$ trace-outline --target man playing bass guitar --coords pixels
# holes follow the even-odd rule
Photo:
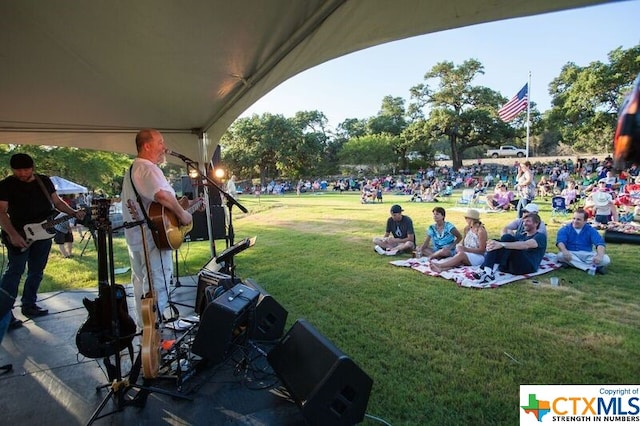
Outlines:
[[[50,234],[46,232],[40,222],[46,223],[46,219],[52,214],[54,208],[65,214],[70,218],[84,219],[85,212],[81,210],[76,211],[59,197],[49,177],[34,173],[34,161],[28,154],[18,153],[11,156],[10,163],[13,174],[0,181],[0,225],[2,229],[3,241],[7,247],[8,257],[7,269],[2,276],[0,286],[13,298],[17,297],[19,282],[28,265],[27,275],[22,296],[22,314],[28,317],[45,316],[49,311],[36,305],[38,291],[48,259],[54,233],[52,225]],[[8,329],[19,327],[22,323],[13,316]],[[25,229],[40,230],[42,236],[31,234],[26,236]]]
[[[193,216],[179,204],[174,190],[168,182],[158,164],[165,163],[165,154],[166,148],[162,134],[155,129],[144,129],[139,131],[136,137],[137,156],[129,170],[124,177],[121,199],[126,200],[140,200],[142,204],[136,203],[136,208],[145,212],[139,211],[137,217],[145,217],[151,203],[155,202],[160,204],[175,215],[180,225],[191,225]],[[142,307],[143,289],[148,288],[148,283],[153,282],[160,315],[167,306],[168,300],[168,287],[173,271],[172,254],[171,250],[161,249],[154,244],[153,235],[157,230],[147,228],[149,224],[143,223],[144,233],[140,227],[125,228],[125,236],[128,247],[131,268],[138,327],[143,328],[142,315]],[[146,236],[151,274],[151,280],[147,277],[142,236]],[[123,209],[123,217],[126,222],[135,222],[129,209]]]

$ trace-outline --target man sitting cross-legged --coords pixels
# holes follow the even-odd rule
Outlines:
[[[506,234],[502,236],[500,241],[490,240],[487,244],[487,254],[479,272],[473,275],[480,283],[488,283],[495,280],[495,272],[499,271],[519,275],[536,272],[546,251],[547,243],[546,235],[540,233],[538,229],[541,222],[540,215],[531,212],[523,221],[524,233],[516,235]]]
[[[377,237],[373,239],[375,245],[374,249],[378,254],[385,255],[395,255],[401,252],[411,252],[415,247],[415,234],[412,221],[410,217],[402,214],[403,210],[401,206],[396,204],[391,207],[390,212],[391,216],[387,220],[385,233],[383,237]]]
[[[605,243],[603,239],[596,229],[586,222],[586,212],[581,208],[574,211],[572,222],[562,227],[558,232],[556,240],[556,245],[560,251],[556,257],[559,262],[565,263],[585,271],[595,268],[595,272],[605,274],[605,268],[610,262],[609,256],[605,254]]]

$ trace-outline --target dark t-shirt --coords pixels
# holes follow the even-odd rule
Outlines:
[[[46,196],[36,179],[31,182],[23,182],[12,175],[0,181],[0,201],[4,201],[8,202],[8,213],[14,227],[20,232],[26,224],[37,223],[47,219],[51,214],[53,210],[50,198]],[[43,183],[49,194],[55,193],[55,188],[49,177],[42,175],[38,175]]]
[[[408,234],[414,234],[414,243],[415,241],[415,234],[413,224],[411,219],[407,216],[403,215],[401,220],[398,222],[394,221],[392,217],[388,217],[386,228],[386,232],[390,233],[393,237],[398,238],[407,238]]]
[[[516,239],[520,241],[525,241],[532,238],[536,240],[538,247],[532,249],[528,249],[522,252],[525,258],[529,263],[532,271],[536,271],[539,267],[540,263],[546,252],[547,242],[547,236],[539,232],[536,232],[534,235],[530,236],[523,234],[516,236]]]

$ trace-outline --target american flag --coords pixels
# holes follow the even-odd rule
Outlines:
[[[519,115],[522,111],[526,110],[528,101],[528,83],[523,86],[523,87],[513,98],[498,110],[498,114],[500,118],[505,122],[511,121]]]

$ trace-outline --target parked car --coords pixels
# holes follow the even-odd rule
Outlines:
[[[497,158],[500,157],[518,157],[520,158],[526,156],[526,150],[521,148],[516,147],[511,145],[503,145],[498,149],[488,150],[486,154],[487,157]]]
[[[450,160],[450,156],[442,153],[436,153],[434,156],[435,161]]]

